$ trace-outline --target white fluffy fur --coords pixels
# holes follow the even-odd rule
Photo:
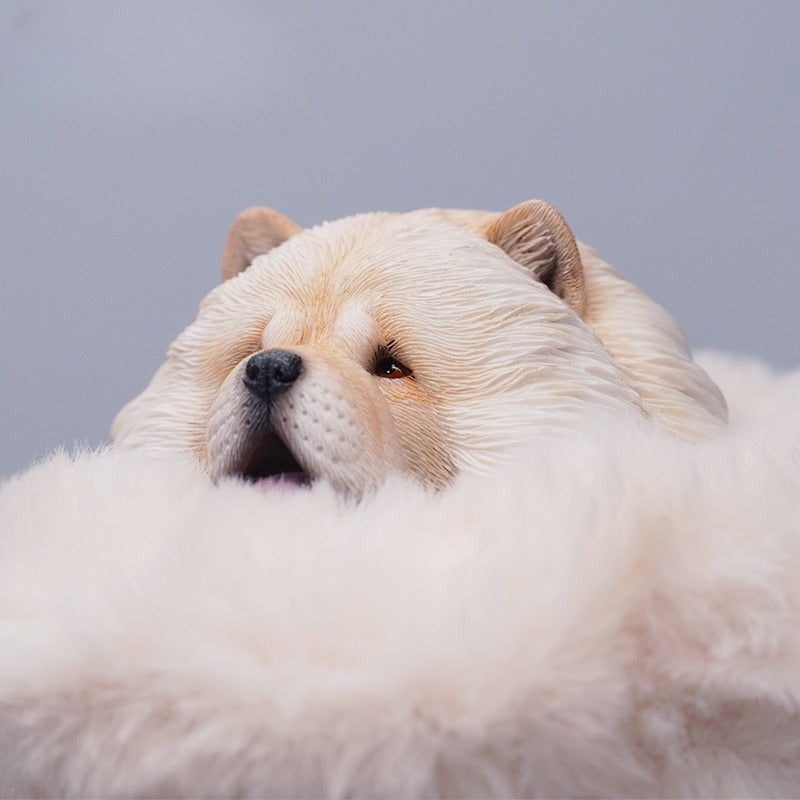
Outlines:
[[[0,494],[0,790],[2,796],[666,796],[797,796],[800,790],[800,374],[777,377],[761,366],[716,357],[704,362],[732,401],[731,427],[711,442],[689,445],[654,429],[603,426],[571,441],[541,444],[518,465],[484,478],[463,478],[438,497],[396,479],[356,507],[321,485],[305,491],[261,493],[233,480],[216,487],[188,461],[152,462],[140,453],[117,451],[55,457],[6,483]]]

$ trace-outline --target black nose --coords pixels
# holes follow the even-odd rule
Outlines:
[[[302,373],[303,368],[302,359],[298,354],[284,350],[266,350],[253,355],[247,362],[243,379],[244,385],[254,394],[268,403],[276,396],[290,387]]]

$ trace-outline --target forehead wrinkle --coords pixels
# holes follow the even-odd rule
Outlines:
[[[262,335],[262,348],[268,349],[283,345],[295,343],[299,337],[302,329],[302,317],[298,310],[290,307],[281,307],[272,317],[266,325]]]
[[[331,344],[339,350],[348,354],[355,360],[365,363],[370,357],[379,343],[379,331],[375,321],[363,306],[357,302],[350,302],[342,307],[335,324]]]
[[[307,271],[299,275],[288,272],[275,272],[272,283],[264,288],[265,296],[269,297],[272,317],[266,326],[262,337],[265,347],[274,347],[279,344],[288,345],[330,341],[339,312],[342,293],[336,290],[335,281],[331,279],[337,265],[323,262],[310,267],[307,262]]]

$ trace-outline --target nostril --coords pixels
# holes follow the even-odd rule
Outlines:
[[[254,358],[250,358],[247,363],[245,369],[245,373],[247,378],[251,380],[256,380],[259,374],[260,370],[260,365],[259,361]]]
[[[280,358],[275,360],[274,365],[274,375],[276,380],[288,384],[294,382],[300,374],[302,367],[302,360],[297,354],[283,351],[280,356],[285,354],[286,358]]]

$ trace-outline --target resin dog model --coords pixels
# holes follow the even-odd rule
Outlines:
[[[327,481],[343,492],[362,493],[393,473],[411,474],[424,484],[440,489],[462,471],[485,471],[537,437],[564,434],[610,416],[631,415],[653,421],[684,439],[711,436],[727,419],[723,395],[691,357],[676,321],[642,292],[621,278],[590,249],[577,243],[561,215],[546,203],[531,200],[502,213],[429,209],[400,214],[366,213],[303,230],[277,212],[262,208],[246,209],[234,223],[224,252],[224,282],[203,300],[196,320],[176,339],[148,388],[119,413],[111,431],[118,444],[159,452],[190,451],[204,464],[213,480],[235,475],[261,483]]]

